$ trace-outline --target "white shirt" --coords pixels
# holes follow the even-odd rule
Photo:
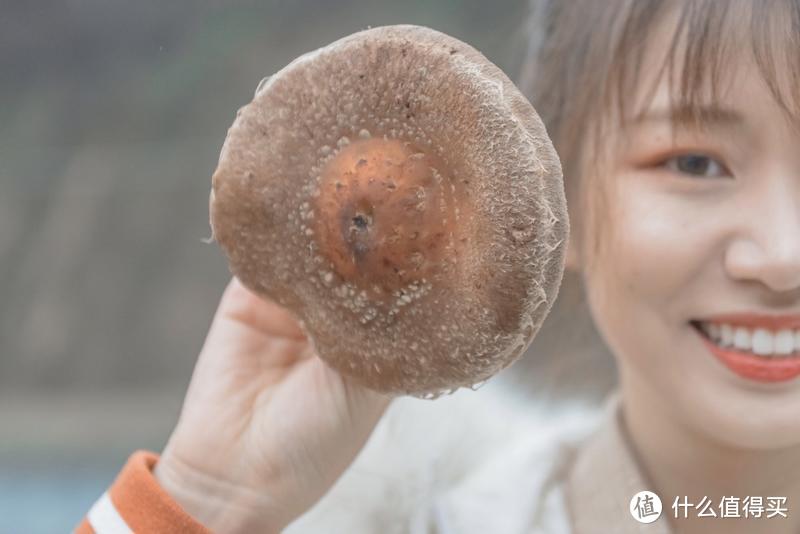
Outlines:
[[[357,459],[336,484],[310,511],[289,526],[285,534],[488,534],[586,534],[631,533],[670,534],[666,517],[648,525],[635,522],[628,509],[632,495],[646,488],[621,425],[618,390],[611,391],[602,406],[564,405],[555,410],[511,401],[497,388],[489,391],[460,390],[451,396],[430,401],[405,397],[394,400]]]

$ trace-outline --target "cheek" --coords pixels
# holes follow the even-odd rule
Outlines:
[[[708,259],[708,252],[712,247],[713,238],[707,229],[698,228],[697,207],[646,187],[633,185],[624,188],[611,199],[609,213],[614,216],[604,221],[605,231],[593,283],[597,290],[597,296],[603,300],[609,314],[616,310],[626,315],[628,321],[636,321],[639,317],[634,311],[656,313],[666,320],[685,322],[689,317],[677,315],[687,312],[682,306],[688,290]]]
[[[662,393],[669,393],[677,387],[675,374],[680,367],[675,365],[677,359],[692,357],[693,332],[686,322],[702,308],[697,285],[704,267],[708,265],[716,231],[710,227],[702,228],[702,209],[686,199],[655,190],[649,177],[637,177],[609,198],[609,212],[614,218],[603,220],[603,241],[593,274],[587,274],[587,295],[596,325],[614,354],[621,369],[635,370],[637,374],[657,383]]]

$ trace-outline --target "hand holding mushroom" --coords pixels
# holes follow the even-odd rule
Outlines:
[[[233,278],[226,288],[197,362],[178,423],[153,472],[162,486],[187,512],[216,533],[276,533],[313,505],[330,487],[354,459],[392,398],[364,388],[326,366],[314,353],[310,343],[294,317],[276,303],[253,294]]]
[[[170,492],[221,532],[253,531],[254,526],[276,532],[320,498],[358,453],[392,397],[403,394],[429,398],[485,381],[518,358],[534,337],[555,299],[562,276],[568,224],[559,160],[534,109],[500,70],[469,45],[428,28],[403,25],[362,31],[300,57],[260,85],[252,102],[240,110],[223,146],[210,197],[212,234],[227,255],[235,279],[224,296],[197,365],[180,420],[156,470]]]

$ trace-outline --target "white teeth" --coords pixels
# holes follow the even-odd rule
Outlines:
[[[774,338],[774,353],[781,355],[786,355],[793,352],[795,345],[793,331],[786,329],[778,331]]]
[[[760,355],[768,355],[773,353],[774,342],[773,341],[773,336],[766,329],[756,329],[751,338],[753,352]]]
[[[721,341],[723,346],[731,346],[733,343],[734,331],[731,325],[726,324],[722,324],[720,328]]]
[[[775,332],[762,328],[752,330],[744,327],[736,327],[732,325],[701,322],[700,325],[703,331],[718,345],[724,347],[734,347],[739,350],[765,356],[786,356],[796,352],[800,352],[800,330],[783,329]]]
[[[733,343],[736,348],[740,349],[749,350],[751,347],[751,335],[749,331],[744,328],[740,327],[735,329],[734,334]]]

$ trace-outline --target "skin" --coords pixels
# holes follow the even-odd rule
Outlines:
[[[735,121],[708,121],[703,132],[676,124],[674,144],[670,120],[648,120],[622,127],[612,122],[597,178],[609,190],[609,212],[603,214],[603,250],[588,269],[589,243],[575,235],[568,248],[567,269],[581,273],[594,322],[614,354],[619,367],[624,421],[643,470],[662,500],[665,514],[677,533],[787,533],[800,531],[800,480],[795,476],[800,466],[800,383],[797,379],[781,384],[760,384],[739,377],[711,356],[688,321],[735,310],[776,314],[800,314],[800,135],[772,98],[751,57],[748,38],[734,61],[736,67],[716,105],[736,112]],[[707,495],[715,507],[723,495],[743,497],[753,495],[787,497],[789,519],[718,519],[691,517],[675,521],[671,507],[675,496],[687,496],[694,504]],[[669,86],[652,68],[645,70],[633,110],[635,114],[668,108]],[[664,51],[671,28],[669,18],[653,36],[646,65],[661,65],[655,59]],[[684,172],[675,157],[687,154],[709,155],[715,162],[699,173]],[[658,90],[649,105],[642,90],[658,80]]]

